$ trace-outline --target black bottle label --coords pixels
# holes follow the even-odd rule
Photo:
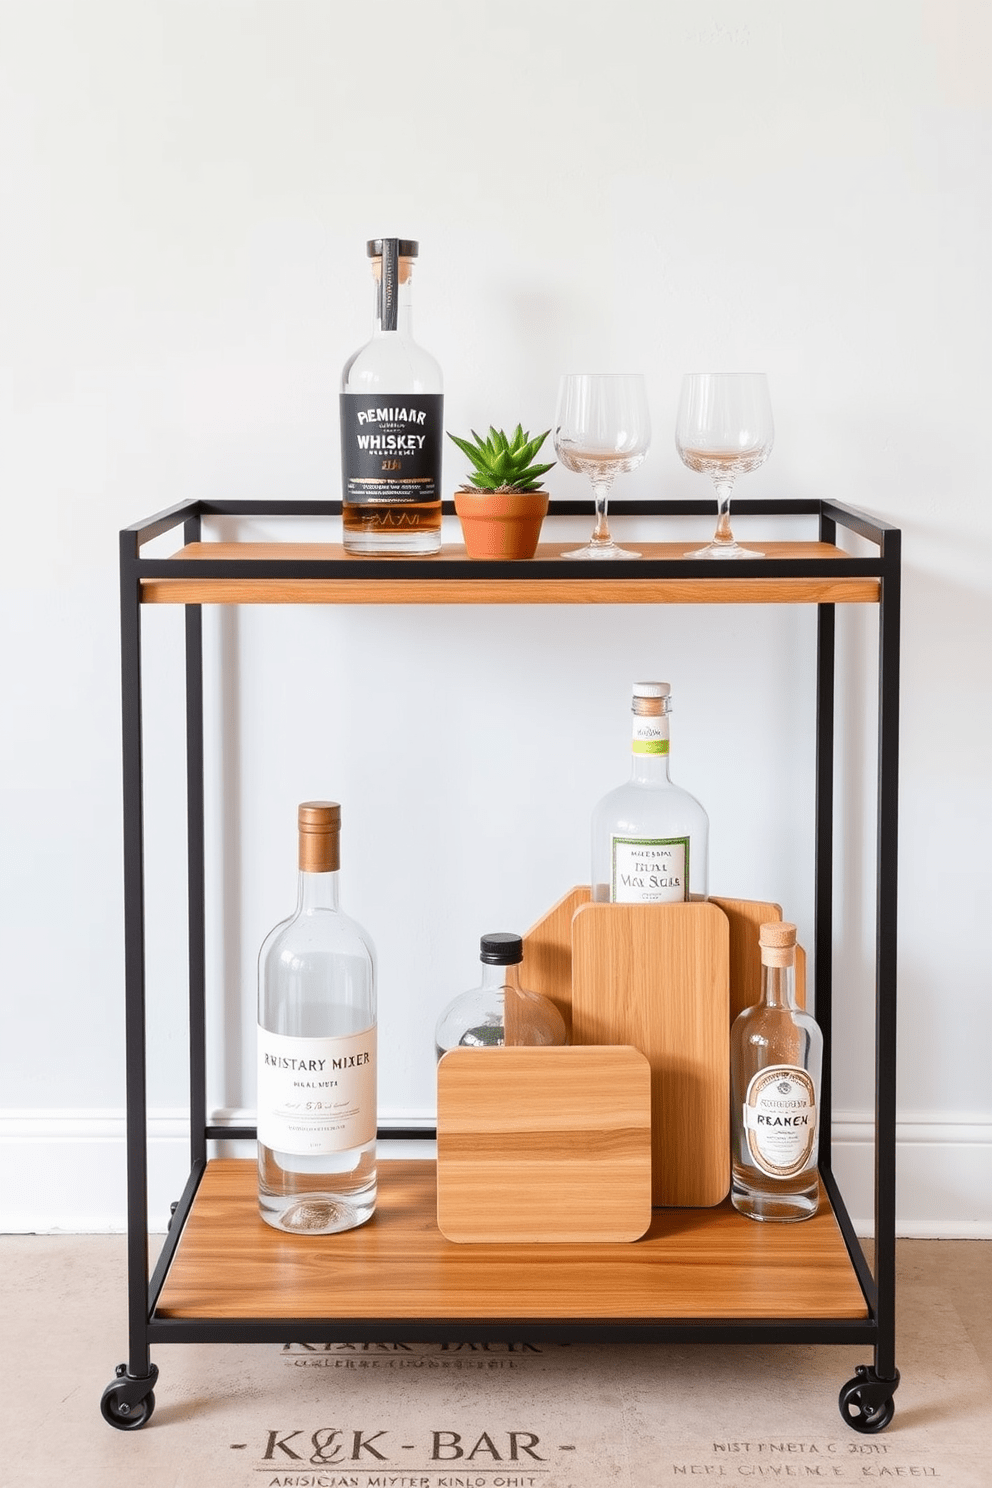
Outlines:
[[[398,505],[438,500],[441,496],[443,394],[360,394],[344,393],[340,396],[343,496],[345,503]]]

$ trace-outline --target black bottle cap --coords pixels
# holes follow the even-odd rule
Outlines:
[[[419,243],[414,240],[399,239],[393,240],[379,238],[367,241],[367,256],[371,258],[382,256],[384,242],[394,241],[397,245],[398,256],[416,258],[419,250]]]
[[[480,944],[480,959],[484,964],[501,965],[511,965],[520,963],[523,958],[522,939],[520,935],[502,932],[496,932],[481,936]]]

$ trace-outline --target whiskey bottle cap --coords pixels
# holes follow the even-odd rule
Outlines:
[[[480,959],[484,964],[501,965],[511,965],[518,964],[523,960],[522,938],[517,934],[501,932],[495,932],[481,936],[480,944]]]
[[[398,256],[416,258],[419,251],[419,244],[416,240],[396,239]],[[382,256],[384,243],[390,240],[379,238],[367,241],[367,256],[373,258]]]
[[[319,833],[338,832],[340,828],[340,803],[325,801],[308,801],[300,804],[298,810],[298,825],[300,832]]]
[[[632,689],[634,697],[665,698],[669,697],[671,693],[671,685],[666,682],[635,682]]]
[[[328,801],[312,801],[299,804],[298,812],[299,849],[298,858],[299,869],[304,872],[315,873],[337,872],[339,868],[340,818],[340,804]]]

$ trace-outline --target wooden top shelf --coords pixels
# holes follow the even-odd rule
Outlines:
[[[436,1225],[435,1163],[419,1159],[380,1162],[379,1206],[371,1222],[356,1230],[324,1238],[286,1236],[263,1223],[257,1212],[255,1162],[220,1158],[208,1164],[153,1316],[186,1319],[279,1318],[430,1319],[570,1320],[767,1319],[866,1319],[867,1307],[838,1226],[825,1195],[814,1219],[794,1225],[758,1224],[736,1213],[728,1201],[713,1209],[657,1209],[647,1236],[630,1244],[455,1244],[444,1239]]]
[[[561,558],[569,543],[542,544],[534,559],[510,565],[469,561],[462,546],[453,544],[429,558],[353,558],[338,544],[196,542],[187,545],[141,580],[142,602],[185,604],[409,604],[878,603],[882,584],[873,564],[825,542],[756,542],[765,557],[743,565],[686,559],[697,543],[660,543],[636,541],[641,560],[601,563]],[[168,575],[169,563],[239,563],[239,571],[222,575]],[[791,566],[813,562],[817,571],[796,575]],[[313,570],[315,564],[327,566],[323,572]]]

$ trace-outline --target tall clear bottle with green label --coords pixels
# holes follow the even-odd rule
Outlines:
[[[672,781],[669,772],[671,688],[668,682],[638,682],[633,684],[631,773],[628,781],[602,798],[592,816],[592,900],[622,903],[663,903],[705,898],[708,891],[708,816],[699,801]]]
[[[368,241],[367,252],[372,264],[374,296],[371,339],[349,358],[343,369],[340,398],[343,540],[345,551],[356,555],[409,556],[436,554],[441,546],[443,383],[440,365],[414,338],[412,324],[412,279],[419,244],[409,239],[383,238]]]
[[[732,1203],[737,1210],[755,1220],[798,1221],[812,1217],[818,1208],[818,1132],[823,1035],[813,1017],[797,1006],[795,982],[796,926],[774,921],[759,927],[763,985],[760,1003],[740,1012],[731,1030]]]

